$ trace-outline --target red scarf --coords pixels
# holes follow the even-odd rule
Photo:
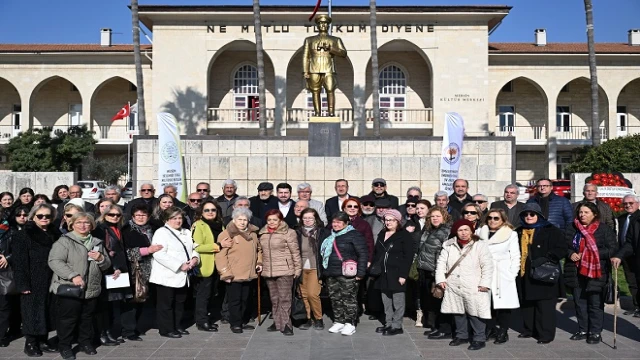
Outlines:
[[[599,254],[594,234],[600,224],[599,220],[594,221],[586,227],[580,223],[578,219],[574,219],[574,224],[583,237],[585,246],[581,250],[581,259],[577,264],[580,274],[589,278],[596,279],[601,277],[602,273]]]
[[[459,245],[461,248],[465,246],[470,243],[471,239],[467,240],[465,240],[457,239],[457,241]]]

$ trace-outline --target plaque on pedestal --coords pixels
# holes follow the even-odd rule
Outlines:
[[[308,138],[308,152],[309,156],[320,157],[341,157],[341,122],[339,117],[312,117],[309,119]]]

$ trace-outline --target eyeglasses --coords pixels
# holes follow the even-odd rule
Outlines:
[[[375,207],[375,204],[373,203],[362,203],[362,206],[365,207]]]
[[[380,182],[377,182],[372,184],[374,187],[384,187],[387,185],[385,184]]]
[[[211,190],[207,189],[197,189],[197,192],[208,192]]]
[[[144,213],[140,214],[136,214],[132,215],[135,217],[148,217],[148,214]]]
[[[40,220],[45,219],[50,219],[52,218],[51,214],[36,214],[35,217]]]
[[[623,202],[622,204],[625,206],[632,206],[637,203],[634,202]]]
[[[358,205],[346,205],[345,208],[357,209],[359,208]]]
[[[70,218],[75,214],[65,213],[65,215],[64,213],[65,217]]]
[[[153,189],[140,189],[141,192],[152,192],[155,190]]]
[[[107,213],[106,216],[119,218],[119,217],[123,216],[119,213]]]
[[[29,215],[27,214],[24,213],[20,214],[16,214],[15,217],[26,217]]]
[[[497,217],[489,216],[487,218],[488,220],[497,221],[501,221],[501,217]]]
[[[189,199],[190,202],[196,202],[194,203],[200,202],[203,200],[201,199]]]
[[[473,200],[474,203],[478,204],[482,204],[488,202],[484,200]]]
[[[476,215],[479,213],[476,211],[463,211],[462,214],[465,215]]]
[[[414,208],[418,205],[414,204],[410,203],[411,204],[406,204],[406,207],[413,208]]]
[[[527,212],[523,215],[525,215],[525,217],[537,217],[538,215],[537,213],[533,212]]]
[[[211,209],[203,209],[203,213],[216,213],[217,211],[217,209],[213,208]]]
[[[91,225],[91,223],[87,221],[78,221],[73,224],[75,225],[81,225],[79,226],[87,225],[85,226]]]

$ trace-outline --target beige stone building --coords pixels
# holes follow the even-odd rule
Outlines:
[[[258,135],[258,116],[266,116],[270,136],[305,137],[312,105],[302,77],[302,39],[316,33],[307,7],[263,6],[261,16],[265,60],[266,114],[257,114],[258,96],[254,26],[251,6],[140,6],[140,20],[152,31],[153,45],[143,47],[147,124],[139,124],[136,120],[111,122],[111,118],[124,104],[136,102],[132,45],[111,45],[109,29],[103,30],[101,44],[80,45],[22,45],[0,44],[0,146],[20,131],[43,126],[65,127],[84,123],[96,132],[99,152],[124,154],[131,134],[156,135],[155,114],[166,110],[178,118],[185,136],[219,135],[224,136]],[[471,137],[515,137],[515,171],[512,180],[523,182],[543,176],[564,178],[563,169],[573,147],[590,143],[590,96],[586,43],[546,43],[547,33],[541,28],[520,43],[490,43],[488,39],[512,8],[505,6],[416,6],[408,7],[378,7],[377,19],[382,137],[442,136],[445,112],[456,111],[465,118],[466,134]],[[349,55],[336,61],[339,80],[336,109],[342,120],[343,138],[368,136],[372,130],[371,46],[368,7],[333,7],[333,34],[342,38]],[[640,132],[640,30],[630,30],[627,42],[597,44],[601,130],[604,140]]]

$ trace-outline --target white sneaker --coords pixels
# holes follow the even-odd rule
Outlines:
[[[328,330],[331,333],[338,333],[342,331],[345,326],[344,324],[340,323],[334,323],[332,327]]]
[[[351,324],[347,323],[348,324],[345,324],[341,332],[342,335],[348,336],[353,335],[356,331],[356,327]]]
[[[417,327],[421,327],[423,326],[422,322],[423,318],[423,314],[422,310],[417,310],[415,326]]]

